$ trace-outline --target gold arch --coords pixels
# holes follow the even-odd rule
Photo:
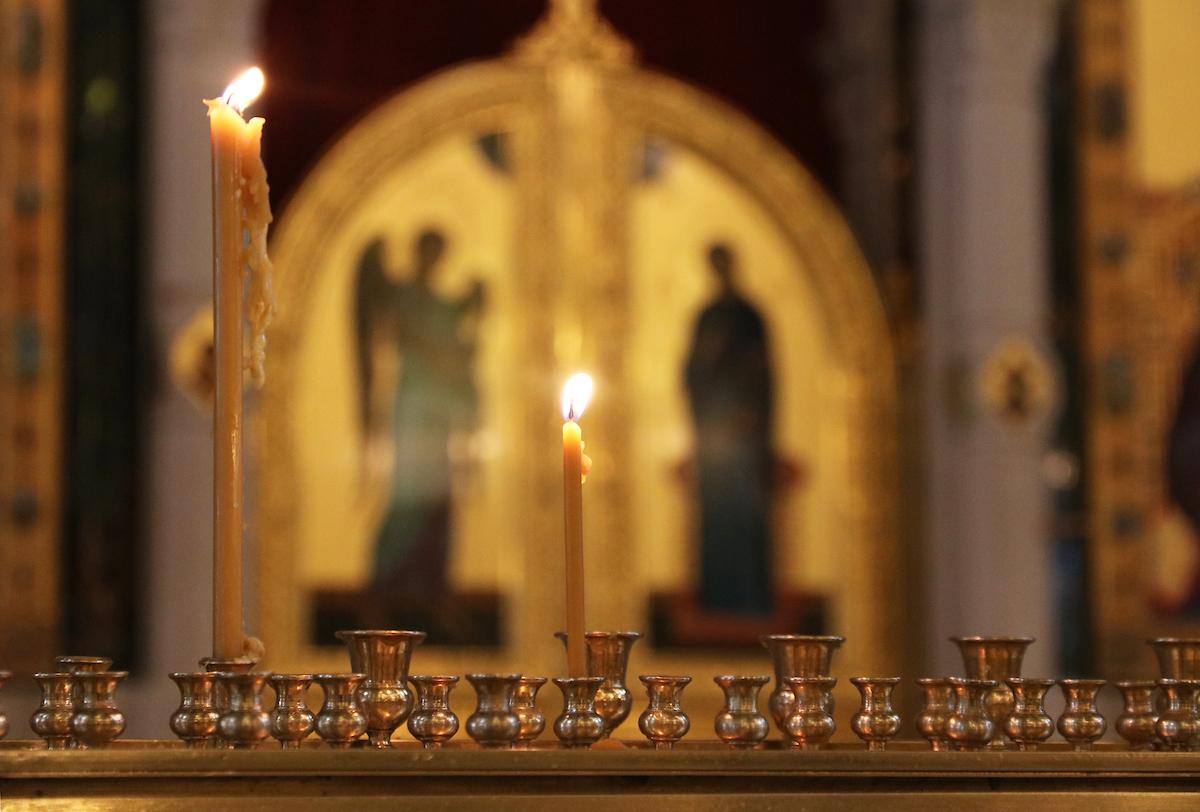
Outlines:
[[[516,341],[527,363],[513,370],[514,384],[528,394],[517,423],[532,436],[555,437],[555,390],[562,371],[584,360],[602,376],[619,381],[624,362],[618,342],[597,342],[594,335],[619,336],[627,323],[627,228],[622,215],[628,185],[619,172],[604,171],[628,158],[638,134],[655,134],[694,151],[726,173],[768,211],[809,269],[842,382],[831,395],[848,422],[845,465],[854,487],[845,502],[846,577],[856,586],[854,631],[841,664],[847,669],[898,671],[913,658],[906,618],[911,595],[894,576],[906,559],[897,508],[898,424],[895,366],[888,323],[873,278],[842,216],[805,168],[759,125],[722,102],[684,83],[613,60],[584,57],[574,61],[555,51],[542,61],[526,56],[470,64],[437,74],[384,104],[345,134],[312,171],[280,218],[271,243],[278,275],[278,316],[269,336],[268,374],[256,428],[259,438],[259,593],[257,622],[274,668],[334,666],[330,653],[303,645],[301,608],[294,592],[296,462],[292,440],[290,390],[324,244],[352,214],[362,191],[409,161],[425,146],[458,132],[504,130],[511,134],[514,166],[518,166],[516,263],[522,270],[517,293],[527,305]],[[514,619],[505,654],[447,653],[439,667],[462,670],[516,665],[554,673],[561,653],[548,642],[561,602],[559,578],[545,566],[560,555],[561,519],[556,516],[558,475],[538,446],[520,451],[517,497],[525,502],[525,582],[510,609]],[[606,505],[589,538],[620,539],[628,525],[628,494],[614,481],[591,492],[592,503]],[[611,458],[627,447],[628,402],[614,391],[607,413],[594,419]],[[600,601],[606,617],[635,619],[631,608],[619,604],[621,568],[607,567],[596,573],[589,601]],[[716,662],[658,657],[659,664],[717,668]],[[579,173],[568,189],[557,180],[567,167]],[[581,215],[573,221],[563,213],[567,199]],[[580,122],[581,98],[593,117]],[[765,667],[763,658],[730,658]]]

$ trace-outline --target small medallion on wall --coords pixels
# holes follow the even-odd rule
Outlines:
[[[979,397],[987,413],[993,415],[1003,423],[1016,428],[1025,428],[1040,422],[1053,410],[1056,397],[1056,387],[1053,372],[1044,354],[1027,338],[1013,335],[1000,341],[985,360],[979,371],[978,384]]]

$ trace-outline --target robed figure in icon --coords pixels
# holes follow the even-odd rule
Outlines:
[[[1177,407],[1166,441],[1165,455],[1167,495],[1169,502],[1162,511],[1168,519],[1179,513],[1185,521],[1174,522],[1175,533],[1160,529],[1172,549],[1160,549],[1155,552],[1164,559],[1162,568],[1171,574],[1170,590],[1162,584],[1157,585],[1154,601],[1157,611],[1167,615],[1200,616],[1200,345],[1193,350],[1181,377]]]
[[[467,435],[476,423],[478,396],[474,381],[475,329],[483,304],[483,288],[478,283],[462,298],[447,297],[435,292],[432,284],[447,243],[440,230],[428,229],[416,236],[409,274],[394,273],[385,267],[383,240],[371,241],[360,256],[355,302],[366,466],[369,473],[390,475],[386,506],[377,536],[373,564],[373,600],[382,601],[384,610],[432,604],[449,594],[446,581],[452,515],[451,452],[455,439]]]
[[[748,615],[769,615],[774,609],[774,592],[771,574],[770,509],[776,467],[772,450],[773,390],[768,330],[758,310],[738,292],[735,282],[736,256],[726,244],[712,245],[707,260],[717,283],[717,296],[699,314],[686,366],[686,386],[695,432],[694,474],[699,496],[700,575],[699,598],[703,610]]]

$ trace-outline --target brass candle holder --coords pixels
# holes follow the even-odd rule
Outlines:
[[[770,727],[767,718],[758,710],[758,700],[761,690],[771,679],[767,676],[751,676],[719,675],[714,677],[714,682],[724,691],[725,703],[723,709],[717,714],[714,724],[716,734],[721,741],[733,748],[756,748],[769,736]]]
[[[1054,720],[1045,712],[1044,702],[1046,694],[1055,685],[1055,681],[1050,679],[1009,678],[1006,682],[1014,696],[1015,702],[1013,710],[1004,722],[1004,731],[1013,742],[1018,750],[1033,750],[1052,735],[1055,729]]]
[[[794,700],[788,682],[789,677],[825,677],[830,675],[833,655],[845,641],[845,637],[822,635],[771,634],[760,638],[761,644],[768,649],[773,663],[776,681],[768,702],[769,710],[777,725],[783,731],[783,722],[789,714]],[[828,712],[833,713],[833,699],[830,693]]]
[[[450,707],[449,695],[459,682],[459,677],[451,675],[418,675],[409,678],[416,691],[416,707],[408,720],[408,731],[427,749],[436,749],[452,738],[459,729],[459,719]]]
[[[169,719],[170,729],[190,748],[206,748],[216,740],[220,716],[215,704],[216,676],[214,672],[174,672],[169,675],[180,691],[180,704]]]
[[[0,740],[7,734],[9,727],[9,722],[7,716],[1,708],[0,711]],[[0,670],[0,688],[2,688],[12,676],[12,671]]]
[[[268,680],[276,695],[276,702],[269,714],[269,734],[278,741],[282,750],[299,749],[303,741],[315,731],[315,715],[307,705],[307,693],[313,682],[313,674],[272,674]]]
[[[466,727],[468,735],[484,748],[511,748],[520,734],[520,720],[513,708],[514,697],[521,674],[495,674],[473,673],[465,676],[477,693],[477,709],[467,718]]]
[[[1200,680],[1200,638],[1161,637],[1148,640],[1147,644],[1152,648],[1159,666],[1161,679],[1186,680]],[[1156,706],[1160,714],[1166,710],[1166,698],[1160,693]],[[1200,713],[1200,707],[1195,712]]]
[[[1058,732],[1078,750],[1090,749],[1094,741],[1100,738],[1107,729],[1107,723],[1098,710],[1096,702],[1097,696],[1106,681],[1099,679],[1063,679],[1058,681],[1066,702],[1066,706],[1057,723]]]
[[[30,719],[30,724],[32,731],[46,742],[47,749],[53,750],[66,749],[71,738],[70,721],[75,712],[74,691],[74,675],[66,672],[43,672],[32,675],[41,690],[41,703]],[[0,672],[1,676],[10,672]]]
[[[1020,676],[1024,654],[1035,638],[1022,636],[967,636],[949,638],[959,647],[964,665],[966,677],[973,680],[992,680],[997,683],[985,700],[986,711],[993,724],[992,744],[1000,748],[1004,747],[1001,731],[1015,704],[1014,696],[1004,680]]]
[[[581,677],[553,678],[554,683],[562,691],[564,705],[562,713],[554,720],[553,728],[556,735],[563,746],[570,749],[589,748],[603,736],[605,731],[605,720],[595,709],[596,693],[604,679],[597,676]]]
[[[1157,683],[1165,698],[1165,708],[1160,714],[1155,726],[1156,735],[1166,750],[1175,751],[1188,751],[1193,749],[1196,741],[1200,738],[1200,719],[1195,712],[1197,697],[1200,692],[1200,681],[1194,680],[1161,679]]]
[[[632,647],[644,635],[634,631],[590,631],[585,634],[586,645],[585,654],[588,675],[603,679],[595,697],[595,710],[605,721],[603,737],[608,737],[630,714],[633,703],[632,695],[627,686],[626,679],[629,659]],[[555,636],[566,646],[568,639],[567,632],[556,632]]]
[[[833,689],[837,682],[837,677],[788,677],[786,683],[792,698],[788,713],[783,722],[783,731],[798,750],[819,750],[827,744],[836,730],[836,723],[830,709]]]
[[[955,689],[949,678],[919,678],[915,681],[923,694],[923,706],[915,721],[918,733],[929,742],[932,751],[946,751],[950,746],[946,733],[947,722],[956,709]]]
[[[91,672],[76,672],[74,678],[80,697],[70,721],[70,731],[76,747],[83,749],[90,748],[104,748],[124,732],[126,725],[125,717],[116,704],[115,696],[119,683],[128,676],[128,672],[95,671]]]
[[[407,685],[408,674],[413,651],[426,637],[425,632],[393,630],[349,630],[336,632],[336,637],[346,643],[349,650],[351,671],[366,675],[359,689],[358,704],[367,719],[367,733],[371,746],[382,749],[390,747],[390,739],[396,728],[403,724],[413,709],[413,697]]]
[[[901,677],[853,677],[850,681],[860,692],[862,704],[860,710],[851,718],[851,730],[867,744],[868,750],[881,751],[885,749],[887,741],[898,733],[900,726],[900,715],[892,708],[892,694],[895,688],[901,681]]]
[[[996,684],[996,680],[986,679],[968,679],[953,677],[950,682],[955,692],[955,711],[947,718],[946,735],[954,749],[971,751],[985,749],[994,737],[995,727],[987,705],[988,698],[993,695]]]
[[[61,673],[98,672],[108,671],[112,665],[112,659],[105,657],[90,655],[60,655],[55,657],[55,672]],[[80,685],[76,682],[72,689],[73,704],[78,708],[82,698]],[[67,747],[75,747],[78,743],[73,734]]]
[[[669,749],[690,731],[690,721],[680,705],[683,691],[692,680],[691,676],[643,675],[638,678],[647,689],[649,704],[639,717],[638,724],[640,730],[656,749]]]
[[[225,672],[217,674],[217,684],[223,686],[228,700],[228,707],[219,717],[218,728],[223,739],[235,749],[254,749],[269,736],[269,714],[264,710],[262,694],[269,674],[260,672],[236,673]]]
[[[1158,718],[1156,707],[1156,683],[1152,680],[1127,680],[1114,683],[1122,695],[1123,709],[1116,722],[1116,730],[1121,737],[1127,741],[1133,750],[1148,750],[1152,748],[1156,738],[1155,728]]]
[[[1163,679],[1187,680],[1200,679],[1200,638],[1163,637],[1150,639],[1147,643],[1154,651]]]
[[[202,670],[216,674],[224,673],[231,674],[241,674],[250,672],[253,667],[257,665],[257,661],[250,658],[227,658],[205,657],[198,661]],[[213,700],[214,707],[219,716],[229,711],[229,697],[226,685],[218,679],[215,684]],[[218,730],[212,746],[220,748],[229,747],[230,743],[222,736],[218,725]]]
[[[521,676],[514,694],[513,710],[517,715],[520,722],[520,730],[516,743],[520,747],[529,747],[544,731],[546,724],[545,716],[538,708],[536,702],[538,693],[548,680],[544,677],[530,676]]]
[[[56,673],[94,672],[105,671],[111,669],[112,659],[105,657],[86,655],[60,655],[55,657]]]
[[[345,673],[341,674],[318,674],[313,678],[323,690],[324,698],[322,706],[316,717],[315,725],[318,733],[328,746],[335,749],[346,749],[367,732],[367,719],[358,706],[359,689],[366,676],[360,673]]]

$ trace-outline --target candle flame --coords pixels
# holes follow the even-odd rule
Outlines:
[[[588,374],[580,372],[575,374],[568,379],[562,391],[562,411],[564,420],[576,420],[581,416],[591,399],[594,386],[592,378]]]
[[[244,72],[227,87],[222,96],[222,101],[234,108],[240,115],[260,95],[265,85],[265,76],[262,70],[256,66],[250,68]]]

